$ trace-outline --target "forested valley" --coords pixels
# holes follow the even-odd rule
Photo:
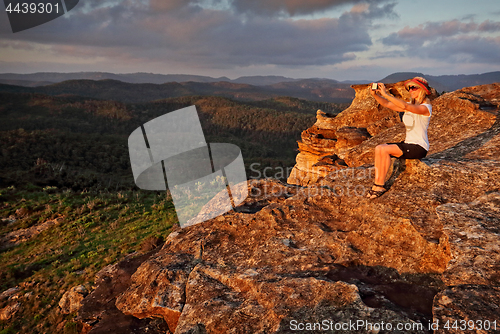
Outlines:
[[[260,168],[293,166],[300,133],[314,123],[317,108],[332,113],[338,113],[348,105],[309,101],[286,97],[260,101],[242,102],[221,97],[205,96],[193,96],[158,100],[146,103],[127,103],[97,100],[73,96],[53,96],[25,93],[0,93],[0,140],[1,144],[0,177],[1,186],[30,184],[70,189],[77,191],[85,189],[130,189],[134,188],[126,139],[130,133],[145,122],[172,111],[192,105],[196,106],[207,142],[231,143],[240,146],[248,175],[251,163]]]
[[[241,149],[248,178],[267,167],[286,169],[294,166],[298,139],[301,132],[314,124],[317,108],[335,114],[347,106],[341,104],[314,102],[288,97],[281,97],[258,101],[237,101],[222,97],[206,96],[188,96],[137,103],[127,103],[68,95],[51,96],[37,93],[3,92],[0,96],[0,295],[0,310],[6,315],[0,321],[0,333],[81,333],[82,323],[76,320],[76,311],[64,310],[60,304],[65,293],[76,287],[86,293],[92,291],[96,274],[103,268],[134,254],[143,254],[161,245],[178,221],[172,199],[168,191],[142,191],[134,184],[128,150],[128,135],[146,122],[172,111],[192,105],[196,106],[207,143],[233,143]],[[282,172],[279,176],[284,182],[286,177]]]

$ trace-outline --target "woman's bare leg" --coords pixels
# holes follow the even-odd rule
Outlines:
[[[391,162],[391,156],[400,157],[403,153],[400,148],[396,145],[392,144],[384,144],[378,145],[375,149],[375,184],[380,185],[384,185],[386,176],[390,166]],[[373,186],[372,190],[379,191],[384,190],[384,187]]]

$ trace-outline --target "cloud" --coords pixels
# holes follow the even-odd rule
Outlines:
[[[462,62],[496,63],[500,63],[500,59],[498,55],[500,52],[500,37],[490,37],[491,34],[495,35],[500,29],[500,22],[496,22],[487,20],[479,24],[474,22],[462,22],[458,20],[453,20],[442,22],[430,22],[414,27],[406,27],[382,39],[382,43],[388,46],[397,46],[404,47],[404,56],[418,56],[424,58],[430,58],[457,63]]]
[[[150,8],[155,11],[170,11],[175,10],[190,4],[194,3],[194,1],[188,0],[150,0]]]
[[[489,20],[482,22],[484,23],[479,24],[472,22],[467,23],[456,20],[441,22],[429,22],[423,25],[420,25],[414,28],[406,27],[383,40],[386,44],[390,44],[392,38],[398,41],[411,40],[432,40],[447,36],[452,36],[462,34],[484,32],[495,32],[500,31],[500,22],[493,22]]]
[[[423,48],[422,53],[428,52],[428,57],[433,58],[447,60],[456,63],[470,63],[475,62],[489,64],[500,64],[500,60],[498,56],[500,53],[500,37],[495,38],[471,36],[464,35],[453,38],[447,38],[427,46]]]
[[[354,4],[362,2],[362,0],[311,0],[307,1],[295,0],[233,0],[230,5],[239,12],[273,16],[271,15],[287,14],[292,16],[299,14],[310,14],[326,10],[336,6],[347,4]]]
[[[196,68],[228,68],[268,64],[289,67],[336,64],[355,59],[357,52],[368,50],[372,43],[369,32],[373,19],[389,15],[395,15],[393,10],[395,3],[391,1],[363,2],[356,0],[314,0],[309,2],[294,0],[249,1],[235,0],[231,3],[232,9],[224,8],[218,9],[216,1],[212,6],[202,6],[200,1],[170,0],[115,1],[87,0],[80,10],[35,29],[28,30],[20,34],[0,33],[0,43],[14,49],[31,42],[50,49],[54,57],[64,57],[109,59],[112,63],[138,64],[151,62],[161,64],[181,63]],[[245,6],[254,6],[268,12],[308,13],[347,3],[355,5],[337,18],[303,19],[297,20],[289,17],[261,15],[248,15],[239,11],[248,11]]]

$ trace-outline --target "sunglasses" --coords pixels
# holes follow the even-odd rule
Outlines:
[[[408,91],[412,91],[417,90],[420,88],[415,86],[411,86],[407,88]]]

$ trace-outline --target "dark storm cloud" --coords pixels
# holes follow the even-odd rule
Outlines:
[[[425,58],[432,58],[446,61],[457,62],[500,63],[500,59],[497,54],[500,54],[500,37],[496,34],[500,29],[500,22],[496,22],[487,20],[479,24],[474,22],[463,22],[456,20],[442,22],[430,22],[413,28],[407,27],[397,32],[390,35],[382,40],[385,45],[392,46],[401,46],[405,48],[404,54],[407,56],[417,56]],[[493,32],[493,37],[489,35]]]
[[[282,16],[254,15],[243,14],[229,8],[212,7],[195,0],[188,1],[182,0],[118,1],[86,0],[80,9],[48,24],[17,34],[8,33],[3,30],[0,34],[0,44],[14,48],[26,47],[33,42],[37,42],[39,47],[47,47],[56,55],[85,58],[98,57],[124,63],[155,62],[175,62],[202,67],[225,68],[240,66],[273,64],[287,66],[301,66],[334,64],[355,58],[355,52],[367,50],[372,43],[368,32],[374,19],[394,14],[394,1],[323,0],[305,1],[293,0],[256,1],[264,8],[280,8],[288,12],[313,12],[341,4],[352,3],[357,4],[337,18],[306,19],[296,20]],[[228,5],[235,8],[247,2],[236,0]]]

